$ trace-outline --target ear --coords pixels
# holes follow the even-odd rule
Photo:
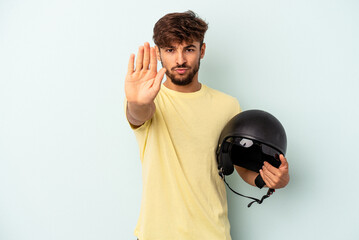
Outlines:
[[[155,47],[157,59],[159,61],[161,61],[160,50],[158,46],[156,45]]]
[[[205,55],[206,45],[207,44],[203,43],[201,49],[201,54],[200,58],[203,59],[204,55]]]

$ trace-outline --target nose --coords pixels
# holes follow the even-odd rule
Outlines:
[[[176,61],[177,65],[182,65],[186,63],[186,59],[185,56],[182,51],[180,51],[177,53],[177,57]]]

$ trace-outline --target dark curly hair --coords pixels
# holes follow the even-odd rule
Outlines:
[[[168,47],[172,43],[183,43],[181,42],[191,43],[195,41],[199,41],[202,46],[204,36],[208,28],[208,24],[203,20],[197,16],[194,12],[190,10],[182,13],[170,13],[158,20],[154,27],[153,32],[153,39],[155,44],[159,47]]]

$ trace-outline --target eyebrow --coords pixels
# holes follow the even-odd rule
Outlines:
[[[193,45],[189,45],[183,48],[186,48],[184,49],[192,48],[196,48],[196,46],[192,44]]]
[[[196,46],[192,44],[191,45],[185,46],[184,49],[192,48],[196,48]],[[169,47],[163,47],[166,48],[176,49],[176,47],[172,46],[167,46]]]

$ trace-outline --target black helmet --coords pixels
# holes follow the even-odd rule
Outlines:
[[[269,189],[267,193],[260,200],[255,198],[240,194],[232,189],[225,180],[225,175],[230,175],[234,170],[233,164],[257,172],[261,169],[265,161],[278,168],[281,163],[279,159],[280,154],[285,155],[287,146],[287,140],[285,131],[282,125],[273,115],[261,110],[249,110],[240,113],[233,117],[226,125],[222,131],[219,140],[217,150],[217,159],[219,174],[230,189],[235,193],[243,197],[249,198],[255,200],[248,204],[248,208],[256,201],[259,205],[274,192],[274,189]],[[260,189],[266,184],[259,174],[254,182]]]
[[[226,125],[222,131],[219,140],[217,150],[217,161],[220,174],[229,175],[234,171],[233,163],[234,164],[256,172],[258,172],[262,167],[265,160],[275,167],[280,167],[279,153],[285,155],[287,146],[287,140],[285,131],[281,123],[272,115],[267,112],[260,110],[248,110],[240,113],[233,117]]]

